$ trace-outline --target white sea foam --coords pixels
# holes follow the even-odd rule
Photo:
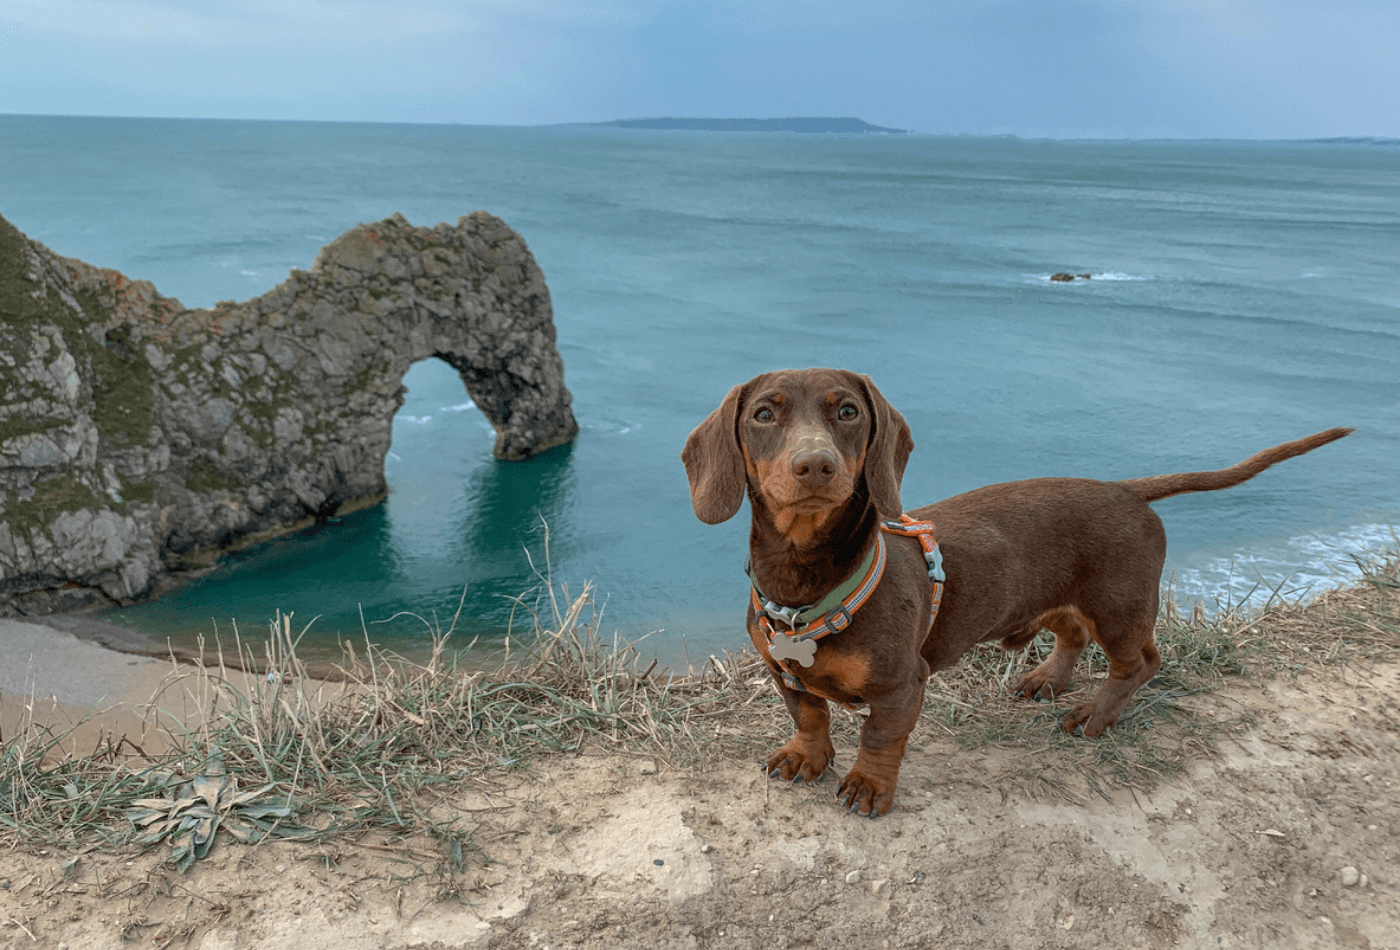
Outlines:
[[[587,422],[582,424],[583,428],[588,431],[596,432],[604,436],[610,436],[626,434],[640,428],[642,424],[614,419],[595,422]]]
[[[1356,526],[1325,535],[1313,534],[1300,535],[1272,545],[1265,545],[1227,557],[1214,558],[1197,567],[1177,571],[1174,578],[1177,600],[1184,602],[1199,601],[1224,608],[1246,606],[1261,607],[1272,597],[1295,599],[1354,582],[1362,573],[1362,566],[1370,556],[1377,556],[1400,545],[1400,530],[1389,524],[1372,523]]]
[[[411,424],[420,425],[426,424],[432,420],[433,415],[417,416],[401,414],[395,417],[396,421],[400,421]]]
[[[255,277],[259,276],[259,272],[251,270],[246,269],[242,269],[238,272],[242,275],[250,277]]]
[[[439,407],[439,411],[444,412],[459,412],[474,408],[476,407],[473,401],[469,400],[465,402],[451,406],[443,406]]]

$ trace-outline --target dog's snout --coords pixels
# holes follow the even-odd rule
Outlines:
[[[818,489],[830,483],[835,476],[837,468],[835,455],[831,451],[824,449],[810,449],[794,453],[791,462],[793,475],[801,484],[810,489]]]

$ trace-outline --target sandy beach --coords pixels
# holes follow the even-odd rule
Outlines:
[[[149,711],[142,708],[152,701],[174,669],[171,662],[110,649],[58,626],[0,618],[0,736],[10,737],[21,720],[50,723],[60,731],[101,713],[99,720],[78,727],[65,747],[84,753],[105,729],[129,734],[136,738],[150,731],[142,725]],[[55,619],[66,626],[77,626],[72,616]]]
[[[44,623],[0,618],[0,692],[9,703],[32,695],[39,698],[53,697],[64,704],[94,708],[145,701],[171,668],[170,662],[102,646],[101,638],[80,636],[72,630],[81,626],[79,617],[57,617]],[[150,645],[131,637],[128,647],[150,650]],[[117,639],[108,634],[108,643]]]

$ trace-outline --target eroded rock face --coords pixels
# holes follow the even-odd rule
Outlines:
[[[522,239],[502,221],[480,210],[452,225],[416,229],[400,216],[350,230],[323,249],[309,272],[294,271],[284,283],[259,298],[192,311],[148,283],[56,255],[0,220],[0,613],[37,613],[99,601],[127,602],[145,596],[165,574],[209,563],[222,551],[382,500],[386,490],[382,463],[390,445],[392,418],[403,402],[402,376],[414,362],[437,356],[458,370],[469,395],[496,428],[496,456],[521,459],[569,441],[577,434],[543,275]]]

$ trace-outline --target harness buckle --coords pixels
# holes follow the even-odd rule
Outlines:
[[[935,542],[932,548],[925,552],[924,556],[928,567],[928,575],[934,582],[944,582],[946,578],[942,563],[942,554],[939,545]]]
[[[770,617],[784,623],[795,632],[796,626],[796,618],[803,608],[779,605],[772,601],[766,601],[763,605],[764,612]]]

